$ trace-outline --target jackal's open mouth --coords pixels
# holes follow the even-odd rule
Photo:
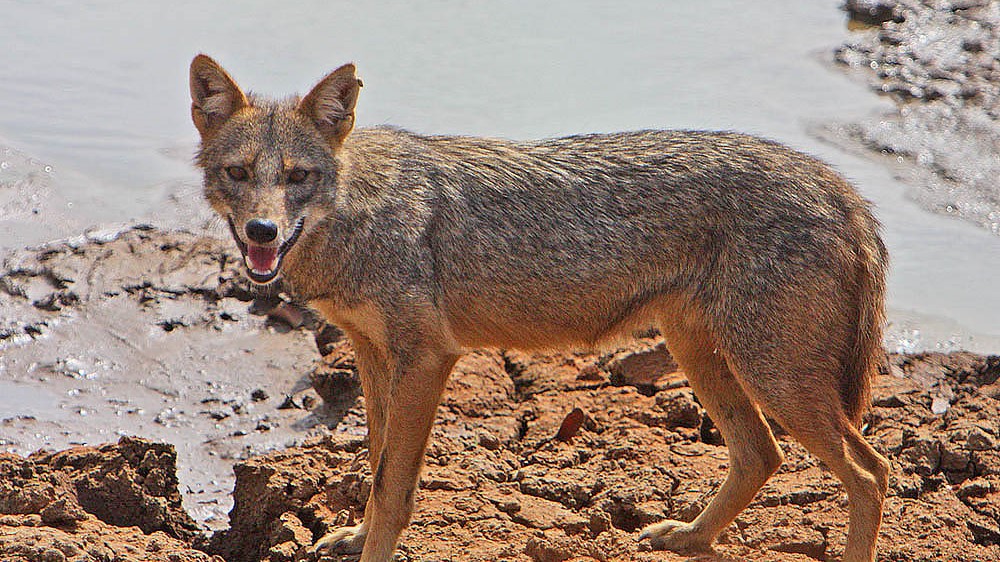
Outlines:
[[[268,284],[278,276],[284,256],[294,245],[301,234],[304,224],[304,218],[300,218],[295,224],[291,234],[278,246],[266,246],[244,241],[240,235],[231,216],[229,216],[228,223],[233,237],[243,256],[247,270],[247,274],[251,281],[258,284]]]

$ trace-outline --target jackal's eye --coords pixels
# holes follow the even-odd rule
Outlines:
[[[247,171],[244,167],[240,166],[230,166],[225,168],[227,175],[232,179],[236,181],[244,181],[248,179],[249,175]]]
[[[294,184],[298,184],[303,182],[309,177],[310,173],[309,171],[304,169],[296,168],[289,172],[288,177],[288,182]]]

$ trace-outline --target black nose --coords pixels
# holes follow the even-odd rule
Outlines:
[[[245,227],[245,233],[250,240],[259,244],[264,244],[269,243],[276,239],[278,234],[278,226],[273,222],[266,219],[259,219],[255,218],[248,221]]]

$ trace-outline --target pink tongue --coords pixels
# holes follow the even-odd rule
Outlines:
[[[277,256],[278,249],[274,247],[267,247],[249,244],[247,250],[247,256],[252,265],[252,269],[263,272],[269,272],[274,268]]]

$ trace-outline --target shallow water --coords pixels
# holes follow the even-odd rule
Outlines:
[[[832,65],[830,52],[850,33],[838,0],[761,2],[716,0],[669,4],[647,1],[618,5],[562,1],[531,4],[432,2],[347,3],[315,0],[276,10],[272,1],[253,0],[236,9],[220,2],[123,3],[95,2],[6,3],[0,21],[0,36],[7,55],[0,69],[0,159],[9,165],[0,168],[0,248],[12,248],[78,233],[87,226],[150,216],[159,223],[189,224],[204,213],[190,160],[197,139],[188,117],[187,66],[194,53],[206,52],[220,60],[241,84],[268,95],[306,90],[326,72],[349,60],[356,61],[365,83],[359,110],[359,125],[390,123],[428,133],[460,133],[525,138],[652,127],[734,129],[774,138],[830,161],[876,203],[894,261],[890,285],[890,347],[906,350],[962,347],[982,351],[1000,351],[1000,293],[991,285],[1000,275],[1000,238],[982,228],[924,210],[907,195],[913,189],[894,178],[899,173],[879,158],[847,153],[811,133],[829,123],[860,120],[889,107],[889,102],[872,94],[861,80]]]

